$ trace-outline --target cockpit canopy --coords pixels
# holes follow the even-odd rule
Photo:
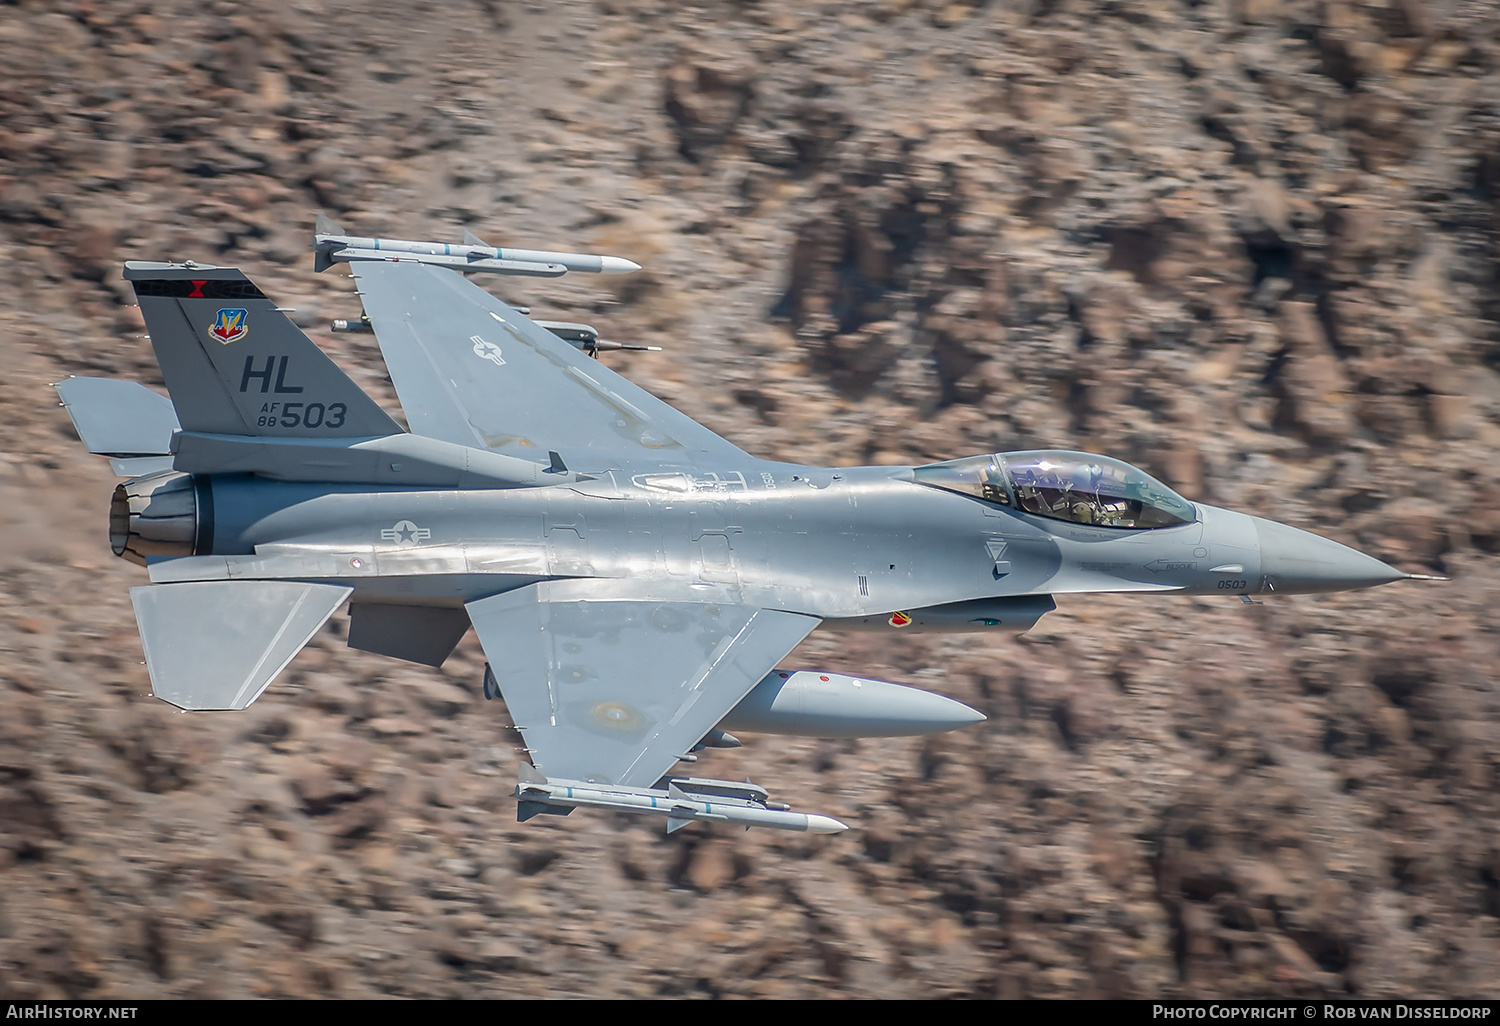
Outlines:
[[[1135,529],[1170,527],[1193,522],[1197,516],[1192,504],[1155,479],[1124,462],[1093,454],[1051,450],[1014,452],[974,457],[915,468],[915,482],[959,493],[1040,516],[1094,526]]]

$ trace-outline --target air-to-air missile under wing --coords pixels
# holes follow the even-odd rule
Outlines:
[[[756,786],[670,775],[694,751],[740,744],[727,729],[836,737],[883,737],[954,729],[984,717],[944,696],[867,678],[775,668],[813,629],[1024,632],[1052,607],[1055,593],[1127,591],[1250,596],[1363,588],[1412,576],[1340,544],[1267,520],[1188,501],[1139,469],[1101,455],[1056,450],[998,453],[919,467],[822,468],[758,460],[588,357],[592,328],[563,323],[549,331],[455,273],[619,272],[636,266],[616,257],[487,248],[471,235],[463,246],[347,236],[320,218],[318,267],[347,262],[364,301],[359,326],[374,331],[409,424],[404,432],[237,269],[182,263],[127,263],[171,401],[131,382],[71,378],[57,387],[89,451],[109,456],[121,477],[108,513],[113,551],[146,567],[151,582],[131,590],[155,695],[184,709],[245,709],[340,605],[350,603],[350,646],[437,667],[472,625],[490,660],[483,691],[503,698],[532,758],[517,789],[521,818],[585,806],[663,813],[671,830],[695,819],[828,832],[843,824],[772,804]]]

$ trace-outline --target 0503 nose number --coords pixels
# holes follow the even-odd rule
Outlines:
[[[1221,580],[1217,582],[1218,590],[1243,590],[1247,588],[1248,584],[1245,579],[1233,579],[1229,580]]]

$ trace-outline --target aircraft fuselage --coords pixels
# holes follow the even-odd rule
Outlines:
[[[229,576],[315,579],[352,585],[355,601],[453,605],[546,578],[617,578],[664,581],[732,592],[748,604],[818,616],[833,626],[903,625],[893,614],[953,603],[1082,592],[1141,591],[1231,595],[1326,590],[1397,579],[1401,573],[1337,543],[1229,510],[1194,503],[1195,520],[1174,527],[1128,529],[1067,522],[917,484],[908,467],[817,468],[759,461],[746,467],[717,471],[626,468],[598,473],[593,481],[514,489],[428,490],[279,482],[218,474],[205,482],[214,517],[209,548],[178,571],[200,571],[202,558],[231,557]],[[1274,573],[1263,558],[1267,535],[1315,559],[1292,572],[1284,552],[1273,553]],[[983,628],[985,616],[955,620],[954,629]]]

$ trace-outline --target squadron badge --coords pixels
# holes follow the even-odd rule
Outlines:
[[[208,330],[211,337],[226,345],[244,338],[248,333],[248,311],[243,308],[226,308],[218,310],[215,321]]]

